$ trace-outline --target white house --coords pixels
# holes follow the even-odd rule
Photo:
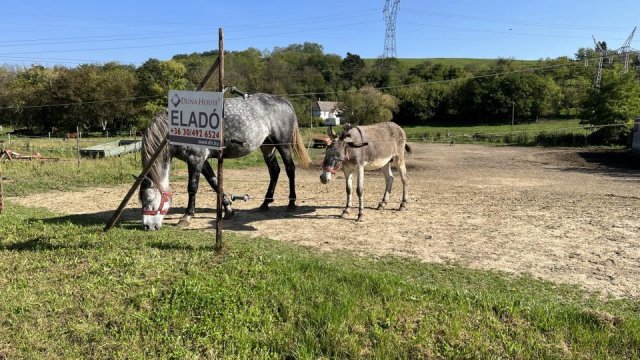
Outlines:
[[[316,117],[320,117],[323,121],[324,125],[340,125],[340,109],[341,103],[337,102],[329,101],[315,101],[312,106],[312,116]]]

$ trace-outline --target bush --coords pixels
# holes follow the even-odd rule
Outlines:
[[[553,146],[578,147],[587,145],[588,143],[587,135],[578,133],[566,132],[541,132],[536,136],[534,141],[536,145],[541,146]]]
[[[613,126],[603,127],[595,131],[588,136],[588,140],[590,145],[612,146],[622,146],[629,147],[631,144],[631,129],[627,126],[621,125],[619,126]]]

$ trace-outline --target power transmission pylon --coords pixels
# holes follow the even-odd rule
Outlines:
[[[383,12],[384,17],[386,24],[385,41],[383,57],[385,58],[397,56],[396,49],[396,39],[395,32],[396,22],[396,18],[400,0],[386,0]]]
[[[595,50],[598,54],[598,63],[596,72],[595,87],[596,91],[599,92],[602,72],[602,68],[604,57],[607,52],[606,46],[604,42],[598,42],[592,34],[592,36],[595,46]]]
[[[595,85],[596,91],[600,91],[600,85],[602,73],[602,69],[604,57],[608,56],[610,65],[612,63],[614,55],[621,55],[624,62],[624,73],[628,72],[630,54],[636,52],[635,50],[630,47],[636,28],[635,26],[631,33],[620,48],[615,50],[608,50],[605,41],[598,42],[593,34],[592,36],[595,46],[595,50],[598,54],[598,63],[596,73]]]
[[[631,52],[631,50],[630,45],[637,27],[633,27],[635,28],[633,30],[623,45],[619,50],[619,52],[624,58],[624,73],[628,72],[629,62],[629,56]]]

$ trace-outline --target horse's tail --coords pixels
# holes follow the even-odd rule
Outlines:
[[[407,153],[411,153],[412,151],[411,147],[406,143],[405,142],[404,148]]]
[[[292,141],[292,147],[293,155],[298,159],[299,165],[303,168],[307,168],[312,163],[304,143],[296,121],[294,124],[293,134]]]

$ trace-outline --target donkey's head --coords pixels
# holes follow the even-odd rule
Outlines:
[[[141,183],[140,188],[139,195],[142,206],[142,213],[143,215],[142,222],[144,230],[157,230],[161,228],[163,219],[168,212],[172,201],[172,193],[161,189],[150,180],[145,177]]]
[[[328,135],[332,140],[331,144],[327,147],[323,163],[323,171],[320,177],[321,182],[325,184],[329,182],[334,174],[342,167],[343,162],[351,159],[350,152],[346,149],[351,148],[360,148],[369,144],[365,142],[356,144],[353,139],[349,131],[352,129],[351,124],[345,124],[344,130],[340,136],[337,136],[332,130],[330,126],[327,131]]]

